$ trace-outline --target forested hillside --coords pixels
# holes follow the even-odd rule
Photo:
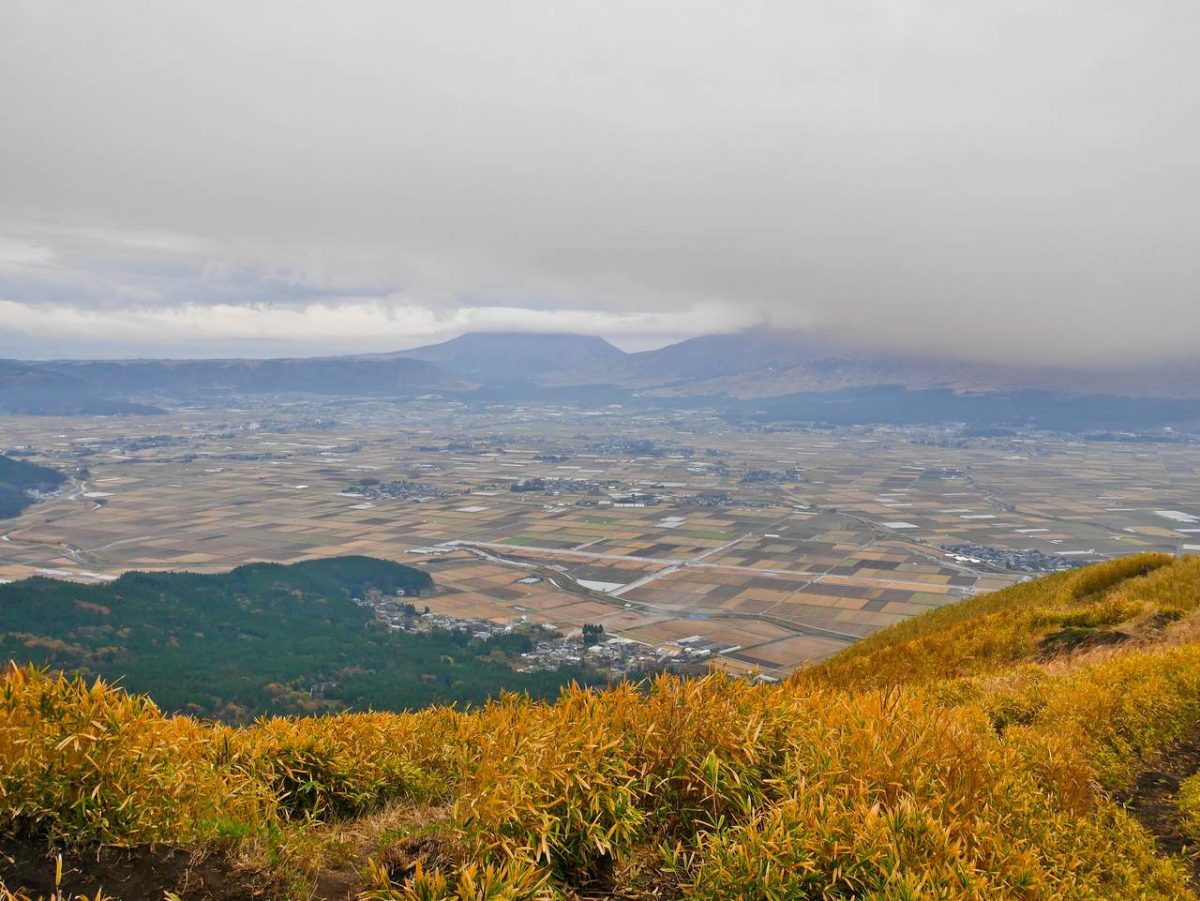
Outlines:
[[[252,564],[221,574],[131,572],[108,584],[88,585],[37,577],[0,586],[0,658],[113,681],[130,692],[148,694],[161,709],[242,722],[263,714],[330,712],[347,709],[405,710],[440,703],[481,703],[505,689],[551,698],[563,682],[582,675],[576,672],[523,674],[486,657],[491,649],[472,644],[465,633],[397,634],[377,621],[371,609],[352,601],[372,591],[414,598],[434,585],[425,572],[388,561],[364,557],[339,557],[290,565]]]
[[[10,457],[0,454],[0,519],[17,516],[27,507],[34,502],[34,493],[51,491],[56,489],[66,481],[66,477],[57,470]]]

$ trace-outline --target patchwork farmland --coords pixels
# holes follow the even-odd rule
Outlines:
[[[722,667],[779,678],[895,621],[1024,579],[1032,572],[1150,549],[1187,553],[1200,548],[1200,446],[1071,440],[1046,434],[967,439],[950,429],[861,428],[776,432],[742,430],[712,415],[583,411],[569,407],[470,406],[431,400],[414,404],[297,402],[233,410],[185,409],[146,419],[7,417],[0,425],[0,446],[36,462],[81,471],[68,488],[0,525],[0,578],[43,574],[83,581],[109,579],[128,569],[219,571],[253,560],[291,561],[344,554],[374,555],[427,568],[439,588],[427,600],[433,612],[502,622],[520,618],[567,628],[600,622],[612,634],[662,649],[702,648]]]

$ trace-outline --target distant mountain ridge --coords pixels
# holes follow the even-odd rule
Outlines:
[[[0,412],[66,415],[150,414],[162,411],[146,401],[187,400],[224,394],[301,393],[324,395],[378,395],[398,397],[427,391],[461,389],[467,385],[443,372],[439,367],[416,359],[367,357],[324,357],[320,358],[221,360],[75,360],[40,362],[0,361]]]
[[[1106,394],[1200,399],[1200,365],[1114,366],[1073,369],[1061,366],[1007,366],[866,349],[840,343],[813,333],[761,327],[738,332],[699,336],[655,350],[629,354],[609,367],[559,373],[552,381],[558,386],[606,383],[660,397],[725,396],[736,398],[766,398],[805,392],[828,392],[852,388],[901,387],[913,390],[944,389],[972,393],[1036,390],[1072,394]]]
[[[177,359],[17,361],[0,361],[0,412],[16,413],[85,414],[160,413],[145,401],[205,398],[222,394],[287,393],[400,397],[434,391],[466,391],[497,384],[532,384],[550,374],[610,364],[625,357],[625,353],[599,337],[571,335],[501,333],[472,333],[438,344],[393,353],[301,358],[181,360]]]
[[[57,415],[115,415],[161,413],[156,407],[109,396],[109,392],[80,378],[58,371],[44,364],[0,360],[0,413],[14,414]]]
[[[514,382],[535,380],[541,377],[595,368],[603,371],[627,357],[626,353],[600,337],[569,334],[508,333],[468,333],[445,342],[401,352],[395,356],[424,361],[435,364],[457,377],[484,382]]]
[[[368,357],[364,356],[266,359],[88,361],[66,361],[50,364],[55,372],[101,384],[110,390],[123,393],[129,392],[156,391],[167,395],[225,391],[240,393],[300,392],[318,394],[401,394],[414,389],[457,387],[456,383],[437,367],[419,360],[394,357]]]
[[[471,333],[440,343],[391,353],[285,359],[0,361],[0,412],[70,414],[158,413],[154,405],[258,393],[364,396],[402,400],[429,393],[490,402],[621,403],[722,406],[738,417],[778,412],[780,420],[826,421],[821,411],[838,407],[837,421],[875,422],[882,389],[895,407],[886,421],[926,422],[943,414],[957,421],[992,421],[1028,425],[1057,421],[1068,397],[1087,398],[1088,428],[1125,428],[1132,422],[1200,428],[1200,365],[1112,366],[1087,370],[1063,367],[978,364],[919,355],[870,351],[812,333],[761,327],[740,332],[700,336],[650,351],[627,353],[597,336],[500,332]],[[1142,410],[1128,402],[1140,398],[1161,401]],[[1113,416],[1107,416],[1105,398],[1113,398]],[[997,395],[1014,395],[1013,403],[997,402]]]

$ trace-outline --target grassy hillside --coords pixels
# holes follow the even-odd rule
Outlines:
[[[252,890],[287,898],[670,898],[1083,899],[1195,897],[1189,846],[1200,834],[1200,559],[1141,556],[1051,577],[941,610],[884,632],[782,685],[754,685],[716,675],[692,681],[663,676],[648,689],[569,690],[553,704],[510,695],[472,712],[437,707],[412,713],[268,719],[240,729],[163,715],[148,701],[105,687],[14,668],[0,685],[0,821],[13,857],[51,842],[84,843],[79,865],[118,880],[119,861],[169,874],[159,842],[208,852],[180,897],[249,897]],[[96,846],[133,845],[122,857]],[[97,886],[81,878],[71,887],[94,892]]]
[[[485,659],[491,648],[470,642],[465,634],[408,635],[391,632],[353,599],[377,591],[389,596],[402,589],[409,598],[434,587],[427,573],[389,561],[353,556],[301,562],[293,565],[253,564],[220,574],[130,572],[108,584],[86,585],[38,577],[0,585],[0,659],[118,681],[128,691],[148,694],[162,709],[244,722],[260,714],[313,713],[353,709],[403,710],[438,703],[481,703],[505,688],[544,697],[556,695],[561,684],[579,673],[519,674],[502,662]]]

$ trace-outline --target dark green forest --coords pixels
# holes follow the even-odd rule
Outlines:
[[[478,704],[506,689],[552,698],[566,681],[588,681],[581,670],[520,674],[502,662],[506,652],[518,654],[522,642],[478,642],[459,630],[417,635],[393,632],[376,619],[371,609],[353,602],[371,592],[414,598],[434,587],[423,571],[385,560],[350,556],[292,564],[251,564],[220,574],[130,572],[107,584],[86,585],[40,577],[0,585],[0,658],[115,680],[130,691],[149,694],[162,709],[239,722],[264,714],[316,713],[349,709],[405,710],[440,703]]]
[[[36,490],[45,491],[57,489],[65,480],[65,476],[57,470],[10,457],[0,454],[0,518],[16,517],[34,501],[28,492]]]

